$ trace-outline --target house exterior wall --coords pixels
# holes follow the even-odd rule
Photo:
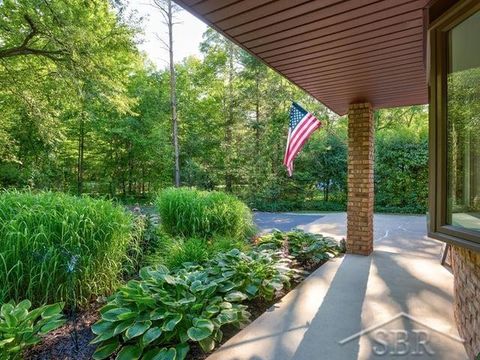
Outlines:
[[[462,247],[452,246],[452,267],[454,275],[454,314],[460,335],[465,341],[465,347],[470,358],[474,359],[480,352],[480,253]]]
[[[347,252],[355,254],[368,255],[373,251],[373,219],[374,197],[374,127],[373,110],[369,103],[350,104],[348,115],[348,194],[347,217]]]

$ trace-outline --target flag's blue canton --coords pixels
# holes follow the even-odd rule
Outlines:
[[[293,131],[300,121],[309,113],[297,104],[293,103],[291,108],[290,111],[290,121],[289,126],[291,129]]]

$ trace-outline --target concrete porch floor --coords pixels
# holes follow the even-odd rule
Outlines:
[[[453,277],[449,271],[440,265],[441,243],[426,237],[426,217],[420,216],[375,215],[375,250],[371,256],[346,255],[327,262],[264,314],[218,349],[208,360],[303,360],[326,359],[330,360],[371,359],[417,359],[421,358],[453,360],[468,359],[454,324],[452,304]],[[320,216],[290,215],[282,214],[266,221],[261,226],[267,228],[272,224],[290,222],[307,231],[316,232],[340,238],[346,235],[346,215],[342,213],[333,213]],[[295,221],[295,216],[302,216],[302,222]],[[364,330],[370,330],[362,335],[354,336]]]

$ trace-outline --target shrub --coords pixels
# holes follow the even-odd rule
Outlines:
[[[55,304],[47,306],[43,306],[30,311],[31,305],[31,301],[25,300],[17,304],[12,302],[3,304],[0,310],[0,358],[4,360],[15,359],[20,359],[22,351],[27,347],[35,345],[41,341],[41,336],[45,335],[49,332],[63,325],[64,321],[61,313],[63,306],[62,304]]]
[[[246,205],[235,197],[224,193],[215,191],[211,192],[197,190],[193,188],[170,188],[161,192],[157,200],[157,206],[160,215],[162,227],[166,232],[173,236],[178,236],[204,238],[210,238],[215,235],[224,236],[228,236],[234,238],[242,238],[252,233],[253,226],[252,215],[250,211]]]
[[[152,265],[156,265],[160,264],[165,266],[170,269],[175,269],[181,267],[186,263],[190,263],[199,264],[207,261],[211,259],[220,252],[226,252],[235,248],[244,251],[250,248],[248,244],[245,240],[238,239],[234,239],[227,237],[215,237],[210,240],[195,238],[173,238],[165,234],[160,233],[158,244],[155,252],[151,255],[147,257],[147,264]]]
[[[84,305],[94,296],[109,293],[119,286],[122,269],[131,262],[127,254],[135,243],[132,234],[133,220],[123,209],[103,200],[95,200],[87,197],[79,198],[59,193],[46,192],[37,194],[17,192],[2,192],[0,196],[0,270],[0,302],[10,299],[17,300],[28,297],[35,305],[64,301],[67,305]]]
[[[333,239],[317,234],[307,233],[300,230],[293,230],[295,231],[285,232],[275,231],[269,234],[263,236],[257,239],[257,244],[259,249],[282,249],[302,265],[307,267],[314,266],[339,254],[340,248]]]
[[[140,272],[141,281],[133,280],[119,290],[110,302],[101,309],[101,320],[93,326],[92,331],[98,336],[91,342],[100,344],[93,356],[94,359],[105,359],[120,349],[116,359],[172,359],[181,360],[185,358],[189,350],[188,342],[198,342],[204,351],[211,351],[217,342],[221,341],[223,335],[220,328],[227,324],[242,326],[247,323],[250,315],[244,306],[238,303],[247,297],[240,292],[231,289],[227,277],[212,276],[209,272],[202,269],[183,270],[173,273],[163,266],[143,268]]]

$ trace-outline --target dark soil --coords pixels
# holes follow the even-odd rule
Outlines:
[[[95,337],[90,328],[99,318],[98,309],[101,306],[96,302],[88,310],[71,317],[64,326],[48,334],[40,344],[28,350],[24,353],[24,359],[29,360],[84,360],[91,359],[92,355],[95,350],[95,346],[88,343]],[[76,333],[74,330],[76,327]]]

